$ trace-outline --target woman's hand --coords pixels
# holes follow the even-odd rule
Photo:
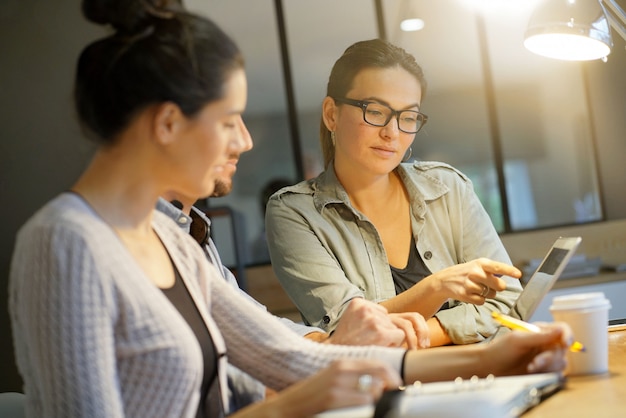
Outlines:
[[[388,314],[389,318],[397,328],[404,330],[405,336],[405,341],[404,345],[408,348],[426,348],[430,347],[430,333],[428,324],[421,314],[414,312],[406,312],[402,313],[392,313]]]
[[[431,282],[436,292],[444,298],[451,298],[478,305],[484,304],[486,298],[491,298],[495,297],[497,292],[506,289],[506,282],[499,277],[504,275],[516,278],[522,277],[522,272],[514,266],[485,258],[480,258],[468,262],[452,266],[433,274],[428,278]]]
[[[544,372],[563,371],[566,365],[566,354],[573,341],[571,329],[564,323],[535,323],[543,330],[538,333],[519,331],[512,331],[493,340],[486,348],[484,355],[484,362],[491,364],[492,370],[488,372],[497,375],[513,375]]]
[[[402,384],[398,373],[385,364],[374,360],[355,359],[334,361],[326,368],[314,375],[289,387],[263,402],[244,409],[231,416],[240,418],[247,417],[288,417],[292,418],[309,417],[326,410],[354,406],[375,404],[385,388],[396,388]]]
[[[494,298],[498,292],[506,289],[508,283],[500,276],[508,276],[519,279],[523,272],[511,265],[485,258],[479,258],[469,262],[454,265],[427,276],[409,289],[387,300],[380,302],[391,313],[410,312],[418,312],[431,323],[430,334],[431,344],[438,345],[447,344],[448,337],[444,330],[432,318],[449,298],[482,306],[487,298]],[[438,338],[437,331],[443,331],[442,338]]]
[[[423,316],[417,313],[409,313],[389,314],[386,308],[373,302],[360,298],[356,298],[351,301],[342,315],[337,327],[330,338],[324,341],[326,343],[348,345],[404,346],[410,348],[425,348],[430,345],[429,336],[429,329]]]

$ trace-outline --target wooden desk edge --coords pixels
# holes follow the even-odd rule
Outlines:
[[[544,401],[523,415],[524,418],[548,418],[565,416],[574,418],[579,417],[591,417],[595,416],[604,418],[623,417],[626,410],[626,330],[608,332],[609,348],[609,372],[601,375],[579,376],[568,377],[565,388]]]

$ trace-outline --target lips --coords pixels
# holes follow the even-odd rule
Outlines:
[[[392,156],[396,154],[397,150],[393,148],[385,147],[372,147],[372,148],[377,154],[385,156]]]
[[[225,164],[226,167],[228,167],[234,171],[237,167],[238,159],[229,159]]]

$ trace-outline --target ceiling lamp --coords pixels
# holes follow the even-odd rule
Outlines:
[[[424,28],[424,24],[425,25],[423,20],[419,18],[408,18],[401,21],[400,26],[403,31],[408,32],[414,31],[418,31]]]
[[[605,59],[610,52],[613,45],[610,26],[626,40],[626,15],[614,0],[545,0],[540,3],[531,16],[525,35],[524,46],[533,53],[552,58],[575,61],[601,59]]]
[[[419,16],[417,12],[413,1],[409,0],[405,0],[402,7],[401,14],[402,18],[400,22],[400,26],[401,30],[405,32],[409,32],[418,31],[424,28],[425,24],[423,20]]]

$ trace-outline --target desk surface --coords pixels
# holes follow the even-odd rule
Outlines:
[[[557,280],[552,289],[565,289],[583,286],[626,281],[626,272],[601,272],[600,274],[593,276],[570,278]]]
[[[609,333],[609,372],[601,375],[574,377],[568,378],[565,388],[523,415],[524,418],[549,418],[560,417],[575,418],[580,417],[623,418],[626,414],[626,331],[614,331]]]

